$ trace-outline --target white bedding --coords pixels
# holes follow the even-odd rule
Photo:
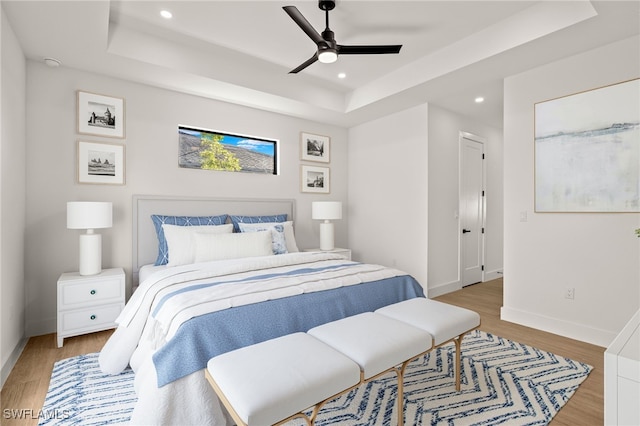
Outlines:
[[[204,313],[304,293],[319,291],[407,274],[399,271],[374,265],[365,265],[347,261],[342,256],[326,253],[293,253],[283,255],[244,259],[238,259],[172,267],[156,267],[146,268],[140,285],[117,320],[118,328],[100,353],[100,366],[106,373],[117,374],[130,364],[136,373],[135,384],[138,400],[130,424],[227,425],[230,420],[205,378],[202,369],[161,387],[157,386],[157,374],[152,357],[155,351],[171,339],[181,324],[193,317]],[[208,283],[212,280],[224,280],[228,277],[244,277],[264,268],[279,268],[283,270],[298,267],[309,262],[350,263],[352,267],[348,273],[343,274],[331,271],[311,279],[305,276],[244,283],[240,286],[222,284],[216,285],[215,291],[207,290],[185,292],[161,302],[163,297],[199,283]],[[156,316],[149,316],[156,309]]]
[[[143,265],[139,270],[139,283],[143,283],[146,279],[154,273],[168,268],[168,266],[166,265],[159,265],[149,264],[147,265]]]

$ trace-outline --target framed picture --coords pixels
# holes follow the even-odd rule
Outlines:
[[[301,165],[301,191],[311,193],[324,193],[328,194],[330,191],[330,178],[329,173],[330,169],[327,167],[321,167],[305,165]]]
[[[109,137],[118,138],[125,138],[125,116],[124,99],[102,95],[81,91],[77,91],[77,107],[78,133],[82,134]]]
[[[535,104],[535,212],[640,212],[640,98],[640,78]]]
[[[195,169],[222,171],[228,171],[278,175],[278,148],[276,140],[196,128],[183,126],[178,126],[179,143],[178,162],[179,167]]]
[[[301,146],[301,160],[330,163],[330,137],[327,136],[317,135],[309,133],[301,132],[301,138],[300,142]]]
[[[117,144],[89,142],[79,141],[77,151],[78,170],[77,177],[79,183],[124,185],[125,181],[125,145]]]

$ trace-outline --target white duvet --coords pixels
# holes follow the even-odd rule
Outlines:
[[[152,357],[153,353],[172,337],[184,321],[204,313],[299,294],[357,284],[406,274],[400,271],[375,265],[356,264],[334,254],[301,252],[275,256],[210,262],[163,269],[153,273],[140,285],[117,320],[118,327],[101,352],[99,359],[102,370],[110,374],[117,374],[130,365],[135,372],[135,388],[138,398],[131,420],[133,425],[222,425],[231,424],[231,420],[206,380],[203,369],[158,388],[155,368]],[[324,264],[350,264],[347,272],[341,272],[339,268],[321,274],[303,275],[267,280],[251,281],[251,274],[270,268],[277,268],[281,271],[298,268],[305,263]],[[221,284],[196,291],[181,291],[194,288],[194,284],[216,281],[228,281],[230,277],[247,279],[246,284],[236,285]],[[169,299],[164,296],[179,293]]]

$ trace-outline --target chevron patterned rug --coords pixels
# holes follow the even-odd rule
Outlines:
[[[462,384],[460,393],[455,391],[454,378],[454,345],[446,345],[410,363],[405,373],[405,425],[546,425],[569,399],[592,370],[591,366],[562,357],[480,331],[476,331],[465,336],[462,345]],[[97,363],[97,353],[60,361],[55,365],[40,424],[70,425],[75,424],[89,425],[122,423],[128,419],[135,403],[133,387],[133,373],[129,370],[116,377],[102,375]],[[396,425],[396,381],[395,374],[389,373],[379,379],[366,384],[326,404],[319,414],[316,425],[348,425],[359,426]],[[295,420],[286,424],[292,426],[304,425],[302,421]]]

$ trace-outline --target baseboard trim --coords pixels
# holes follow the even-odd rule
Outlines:
[[[616,333],[600,329],[585,326],[580,324],[517,309],[502,306],[501,311],[501,319],[510,322],[541,330],[569,338],[585,342],[599,346],[606,347],[616,338]]]
[[[455,291],[460,290],[462,287],[460,281],[457,280],[452,282],[443,284],[433,287],[428,288],[428,298],[433,298]]]
[[[26,325],[26,336],[36,336],[53,333],[57,332],[57,321],[56,317],[51,317],[43,320],[28,322]]]
[[[487,271],[484,273],[483,282],[489,281],[503,277],[503,271],[500,269],[492,271]]]
[[[448,283],[438,285],[433,287],[429,287],[427,291],[429,298],[433,298],[449,293],[459,290],[463,288],[460,280],[456,280]],[[484,272],[483,279],[482,283],[503,277],[503,273],[501,269],[497,270]]]
[[[9,357],[0,370],[0,389],[2,389],[12,370],[19,358],[27,344],[28,340],[27,338],[22,338],[18,343],[14,349],[11,353]]]

